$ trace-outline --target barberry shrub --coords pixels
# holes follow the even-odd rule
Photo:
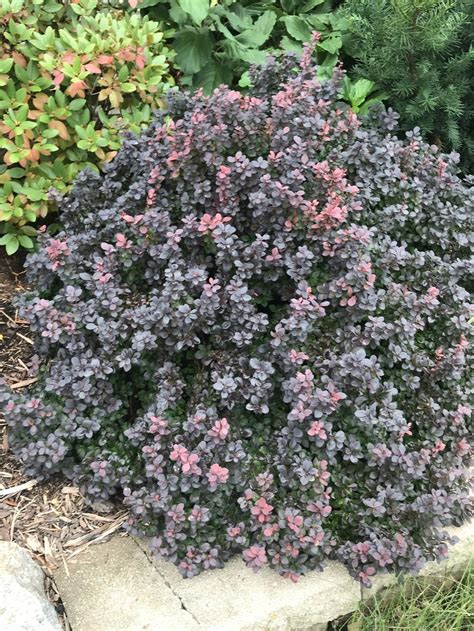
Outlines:
[[[469,234],[473,197],[472,181],[456,176],[455,159],[424,143],[415,130],[402,141],[393,134],[397,115],[380,107],[362,120],[337,100],[342,73],[320,84],[308,48],[296,70],[294,57],[252,71],[252,91],[246,96],[222,86],[210,96],[173,93],[168,108],[141,137],[130,137],[102,175],[83,172],[63,205],[64,231],[54,237],[42,234],[39,250],[26,261],[33,290],[21,297],[22,314],[30,321],[41,364],[37,382],[26,396],[3,391],[12,448],[29,473],[41,478],[62,471],[92,499],[119,497],[130,510],[127,528],[131,533],[150,536],[155,554],[176,564],[185,577],[220,566],[238,551],[251,569],[269,565],[292,579],[338,557],[364,585],[378,570],[416,571],[426,560],[445,556],[450,539],[443,527],[461,523],[470,513],[468,492],[470,376],[467,367]]]

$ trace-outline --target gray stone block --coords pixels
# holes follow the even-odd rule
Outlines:
[[[26,550],[11,542],[0,541],[0,631],[61,631],[61,626],[53,606],[47,598],[44,587],[44,576],[42,570],[32,559]]]

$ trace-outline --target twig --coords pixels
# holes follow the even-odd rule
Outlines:
[[[19,362],[23,369],[23,370],[28,371],[28,367],[26,365],[21,359],[22,358],[18,358],[18,362]]]
[[[10,317],[3,309],[0,309],[0,313],[4,315],[9,321],[16,325],[17,324],[15,320]]]
[[[31,345],[35,344],[34,343],[31,339],[18,332],[16,332],[16,336],[17,335],[22,339]]]

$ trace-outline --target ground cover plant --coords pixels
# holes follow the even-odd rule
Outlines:
[[[472,316],[468,290],[473,193],[472,180],[458,178],[454,157],[441,154],[412,131],[402,141],[395,135],[397,114],[380,106],[362,121],[339,98],[343,73],[321,84],[309,48],[299,64],[291,56],[251,71],[252,88],[247,96],[222,86],[211,95],[176,93],[146,134],[130,137],[102,175],[84,171],[62,205],[63,232],[40,236],[39,250],[26,260],[32,288],[21,300],[21,311],[36,338],[38,381],[26,395],[13,394],[4,386],[1,396],[12,448],[30,474],[42,478],[62,471],[93,500],[120,497],[130,509],[129,532],[151,536],[154,553],[171,561],[188,577],[222,564],[237,552],[253,570],[268,565],[292,580],[330,558],[342,559],[351,573],[366,585],[379,570],[415,571],[427,560],[447,555],[445,525],[461,523],[470,513],[467,473],[470,455],[472,377],[467,369],[469,320]]]
[[[169,73],[169,63],[173,55],[163,42],[163,34],[159,24],[139,15],[113,11],[101,12],[96,0],[81,0],[75,3],[60,3],[53,0],[5,0],[0,7],[0,232],[0,246],[4,245],[8,254],[12,254],[21,246],[32,249],[36,221],[55,207],[48,190],[52,189],[67,190],[75,176],[86,167],[96,167],[114,156],[121,143],[121,134],[124,129],[140,130],[151,118],[152,110],[162,104],[163,94],[174,81]]]

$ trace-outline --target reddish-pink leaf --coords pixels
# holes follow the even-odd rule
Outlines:
[[[84,65],[84,67],[87,71],[91,73],[99,74],[101,73],[101,69],[100,68],[97,64],[92,63],[88,63]]]
[[[61,84],[64,79],[64,73],[61,72],[57,70],[53,70],[52,74],[53,76],[53,82],[56,87],[57,87]]]
[[[101,54],[96,59],[97,64],[104,65],[108,65],[112,63],[113,61],[113,56],[109,55]]]

